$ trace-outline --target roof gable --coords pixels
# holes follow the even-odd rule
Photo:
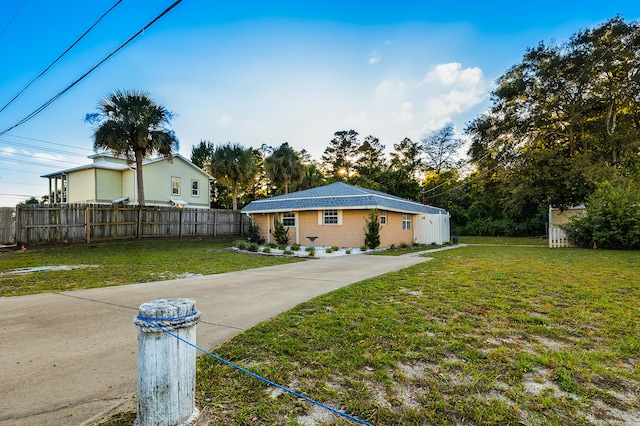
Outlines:
[[[88,157],[95,160],[94,162],[89,164],[71,168],[40,176],[46,178],[50,178],[83,170],[94,169],[103,169],[119,171],[125,171],[131,169],[135,169],[135,164],[128,164],[121,159],[102,154],[102,155],[97,154]],[[173,153],[171,159],[160,157],[143,160],[143,166],[160,162],[166,162],[178,160],[185,163],[204,175],[209,179],[213,179],[213,177],[205,171],[200,168],[178,153]]]
[[[423,205],[414,201],[405,199],[377,191],[337,182],[329,185],[296,192],[289,194],[253,201],[241,210],[245,213],[264,213],[309,210],[334,209],[376,209],[418,214],[423,213],[446,213],[446,211],[439,208]]]

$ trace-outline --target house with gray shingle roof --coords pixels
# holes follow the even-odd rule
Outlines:
[[[430,206],[377,191],[337,182],[332,184],[284,195],[253,201],[241,211],[250,216],[259,227],[261,234],[267,242],[274,241],[273,230],[276,222],[281,222],[289,229],[290,243],[309,245],[309,237],[317,237],[315,245],[322,246],[357,247],[364,245],[365,227],[371,209],[378,210],[381,226],[380,234],[382,247],[404,244],[441,244],[450,240],[450,217],[446,210]]]
[[[89,204],[122,203],[137,204],[137,186],[135,164],[129,164],[126,159],[114,157],[111,153],[103,152],[90,156],[92,163],[40,176],[49,180],[49,192],[51,203],[85,203]],[[175,152],[170,159],[162,157],[144,160],[142,165],[144,181],[144,190],[147,205],[184,207],[208,209],[210,205],[210,181],[214,178],[179,154]]]

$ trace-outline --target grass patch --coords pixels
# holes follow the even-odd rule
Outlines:
[[[0,252],[0,296],[16,296],[39,293],[121,285],[143,282],[167,280],[198,274],[208,275],[299,261],[297,259],[269,256],[256,256],[231,251],[232,240],[135,240],[137,241],[116,242],[43,248],[29,248],[25,251],[12,251]],[[74,268],[18,274],[5,273],[17,269],[37,267],[42,266],[61,266]]]
[[[537,246],[544,246],[548,247],[550,241],[545,237],[496,237],[474,236],[459,236],[459,243],[470,244],[493,245],[511,245],[528,246],[532,245]]]
[[[474,246],[432,254],[436,260],[355,284],[314,299],[247,331],[215,349],[215,353],[308,396],[375,424],[632,424],[640,422],[640,305],[640,267],[637,252]],[[311,405],[275,391],[267,385],[204,356],[198,360],[197,400],[213,424],[287,425],[304,423],[320,413]],[[309,424],[346,425],[350,422],[335,417]]]

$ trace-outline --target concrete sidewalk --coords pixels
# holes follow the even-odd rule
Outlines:
[[[196,300],[196,308],[202,312],[202,320],[197,327],[197,345],[210,349],[237,334],[302,302],[349,284],[424,262],[427,258],[412,256],[380,256],[352,255],[332,258],[317,259],[296,263],[223,274],[88,290],[18,297],[0,298],[0,425],[39,425],[46,424],[67,425],[90,424],[110,411],[136,405],[132,397],[136,390],[137,356],[137,331],[133,319],[141,303],[160,298],[184,297]]]

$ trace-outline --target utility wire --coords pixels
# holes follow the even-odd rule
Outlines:
[[[85,154],[80,154],[54,148],[49,148],[39,147],[34,145],[26,144],[4,140],[0,138],[0,146],[5,145],[11,147],[17,147],[35,149],[39,151],[43,151],[72,156],[81,157],[86,157]]]
[[[4,135],[15,128],[25,123],[33,118],[41,112],[80,82],[104,63],[125,47],[166,14],[183,1],[181,0],[177,0],[126,41],[95,65],[88,71],[42,105],[15,124],[1,132],[0,131],[0,136]]]
[[[24,0],[12,17],[7,24],[0,33],[0,38],[3,36],[6,31],[10,26],[13,22],[19,13],[26,3],[27,0]]]
[[[51,145],[55,145],[63,147],[77,149],[82,151],[86,151],[93,152],[93,149],[79,147],[67,144],[63,144],[49,141],[45,140],[32,138],[11,134],[7,134],[6,136],[16,138],[34,141],[38,142],[42,142]],[[12,143],[10,142],[9,142],[5,140],[5,142]]]
[[[0,109],[0,113],[6,109],[10,105],[27,90],[30,86],[47,72],[75,46],[109,13],[123,1],[119,0],[110,8],[70,46],[39,74],[34,78],[23,88],[8,102]]]
[[[36,81],[52,68],[52,67],[88,34],[101,20],[117,6],[123,1],[119,0],[108,10],[88,29],[70,46],[59,56],[52,63],[33,79],[22,89],[7,103],[1,108],[0,107],[0,112],[4,111],[7,107],[11,104],[25,91]]]

